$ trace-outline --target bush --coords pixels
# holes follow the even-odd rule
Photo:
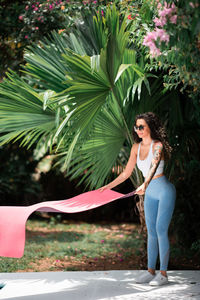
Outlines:
[[[1,162],[3,162],[0,167],[0,171],[1,175],[0,180],[0,205],[30,205],[37,202],[40,197],[41,187],[40,183],[33,180],[32,175],[34,172],[37,162],[33,158],[32,152],[21,148],[16,144],[9,144],[1,148],[0,155]]]
[[[23,51],[27,46],[40,40],[47,36],[53,30],[58,30],[61,34],[62,30],[69,32],[72,26],[75,26],[76,19],[83,13],[85,14],[90,13],[91,9],[98,7],[104,7],[106,1],[77,1],[63,0],[53,1],[55,0],[36,1],[32,0],[28,1],[14,0],[8,4],[7,1],[0,1],[0,8],[0,66],[1,77],[2,79],[6,71],[10,68],[17,71],[19,70],[19,65],[23,63]]]

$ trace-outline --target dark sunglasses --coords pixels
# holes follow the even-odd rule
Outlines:
[[[145,129],[143,128],[146,126],[142,125],[138,125],[140,126],[134,126],[134,130],[137,131],[137,130],[141,131]]]

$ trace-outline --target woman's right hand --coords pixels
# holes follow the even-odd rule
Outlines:
[[[102,192],[107,189],[111,189],[110,185],[108,184],[98,189],[101,193]]]

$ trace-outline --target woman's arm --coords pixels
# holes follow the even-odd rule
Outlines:
[[[152,178],[153,178],[158,166],[162,156],[163,147],[162,143],[158,142],[159,143],[156,143],[150,168],[143,184],[137,188],[136,193],[139,195],[143,195]]]
[[[118,177],[108,184],[100,188],[99,190],[102,191],[106,189],[111,189],[123,182],[130,177],[136,164],[137,156],[137,146],[135,143],[132,147],[129,159],[126,166],[124,170]]]

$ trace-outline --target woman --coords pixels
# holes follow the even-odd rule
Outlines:
[[[147,246],[148,264],[148,270],[143,273],[136,281],[138,283],[148,283],[151,285],[162,285],[168,283],[167,269],[169,258],[169,250],[168,229],[174,209],[176,196],[176,191],[174,185],[171,184],[165,176],[163,172],[164,168],[164,162],[170,157],[171,148],[167,140],[165,131],[158,117],[153,112],[147,112],[136,117],[133,135],[135,142],[132,147],[128,162],[123,172],[114,180],[100,189],[102,191],[105,189],[111,189],[124,181],[131,176],[132,172],[137,162],[138,168],[142,171],[144,178],[144,183],[136,189],[136,194],[141,195],[145,195],[144,200],[144,210],[148,236]],[[159,251],[160,265],[160,272],[156,275],[155,270],[158,253]]]

